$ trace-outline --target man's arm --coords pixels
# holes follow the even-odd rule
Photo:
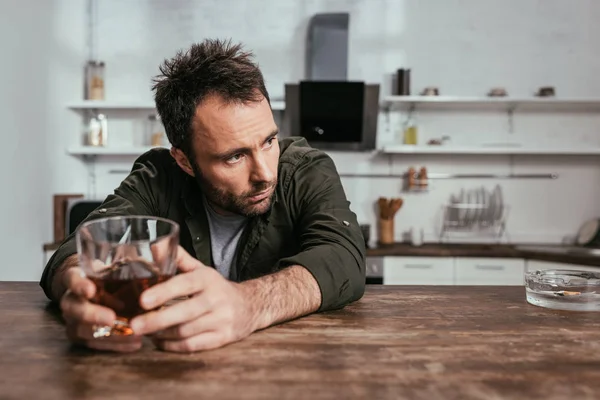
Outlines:
[[[298,165],[289,183],[287,204],[297,225],[295,229],[301,252],[293,256],[280,260],[279,267],[282,269],[288,266],[299,265],[308,270],[319,287],[322,299],[318,311],[338,309],[362,297],[365,286],[365,265],[366,249],[363,237],[355,213],[351,211],[339,175],[331,158],[321,151],[311,150]]]
[[[317,310],[321,303],[321,294],[318,283],[307,269],[301,266],[291,266],[278,272],[245,282],[240,284],[250,305],[254,323],[252,331],[262,329],[272,325],[309,314]]]

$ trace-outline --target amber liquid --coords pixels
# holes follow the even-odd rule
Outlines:
[[[145,274],[145,277],[137,277],[140,275],[133,272],[141,267],[147,270],[156,271],[153,265],[143,261],[135,260],[129,260],[126,262],[122,262],[110,268],[108,273],[101,277],[90,277],[96,287],[96,294],[93,300],[94,303],[107,307],[115,311],[117,315],[117,322],[113,328],[111,334],[115,334],[128,335],[133,333],[128,324],[130,319],[147,311],[140,306],[140,297],[143,291],[158,283],[168,280],[172,276],[166,275]]]

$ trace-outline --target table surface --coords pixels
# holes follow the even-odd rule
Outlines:
[[[141,351],[131,354],[101,353],[69,346],[60,318],[35,283],[0,282],[0,325],[4,331],[0,338],[0,398],[5,399],[88,399],[103,398],[126,399],[203,399],[379,399],[383,398],[448,399],[599,398],[600,389],[600,314],[591,312],[567,312],[546,309],[526,304],[524,287],[398,286],[368,286],[364,298],[342,310],[313,315],[261,331],[240,342],[213,351],[190,354],[176,354],[157,351],[148,340]]]

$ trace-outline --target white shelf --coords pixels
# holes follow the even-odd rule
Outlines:
[[[383,106],[387,108],[392,108],[396,107],[405,108],[414,107],[436,109],[467,108],[522,109],[557,110],[595,110],[600,111],[600,98],[560,98],[556,97],[540,98],[536,97],[528,98],[494,97],[471,97],[449,96],[386,96],[383,101]]]
[[[75,110],[90,110],[94,109],[99,110],[155,110],[155,104],[152,102],[117,102],[105,101],[84,100],[68,104],[68,108]],[[285,109],[285,102],[282,100],[271,100],[271,106],[273,110],[281,111]]]
[[[159,147],[145,146],[119,147],[106,147],[84,146],[76,146],[68,149],[68,154],[72,155],[81,156],[98,156],[102,155],[109,156],[138,156],[152,149],[158,148]]]
[[[425,155],[429,154],[484,155],[600,155],[600,147],[596,148],[592,147],[570,148],[548,148],[538,147],[534,148],[524,147],[517,147],[483,146],[479,147],[471,146],[435,146],[437,145],[428,146],[391,145],[383,147],[380,151],[386,154],[410,154]]]

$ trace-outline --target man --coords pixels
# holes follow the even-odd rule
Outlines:
[[[362,297],[365,281],[365,245],[355,214],[351,211],[333,162],[326,154],[308,146],[304,139],[290,138],[279,140],[262,74],[252,60],[252,54],[242,50],[241,46],[217,40],[206,40],[164,62],[154,85],[156,104],[172,148],[151,150],[137,159],[130,174],[87,220],[120,215],[151,215],[169,218],[181,225],[180,246],[177,259],[180,274],[145,291],[140,300],[143,309],[154,309],[175,298],[187,298],[175,304],[134,318],[131,323],[135,336],[115,336],[99,339],[92,339],[93,325],[111,325],[116,317],[113,311],[90,302],[96,289],[78,267],[74,235],[68,237],[47,264],[40,283],[49,298],[60,302],[70,340],[93,348],[117,351],[131,351],[140,348],[142,335],[150,335],[158,348],[186,352],[215,348],[244,338],[257,330],[314,312],[339,308]]]

